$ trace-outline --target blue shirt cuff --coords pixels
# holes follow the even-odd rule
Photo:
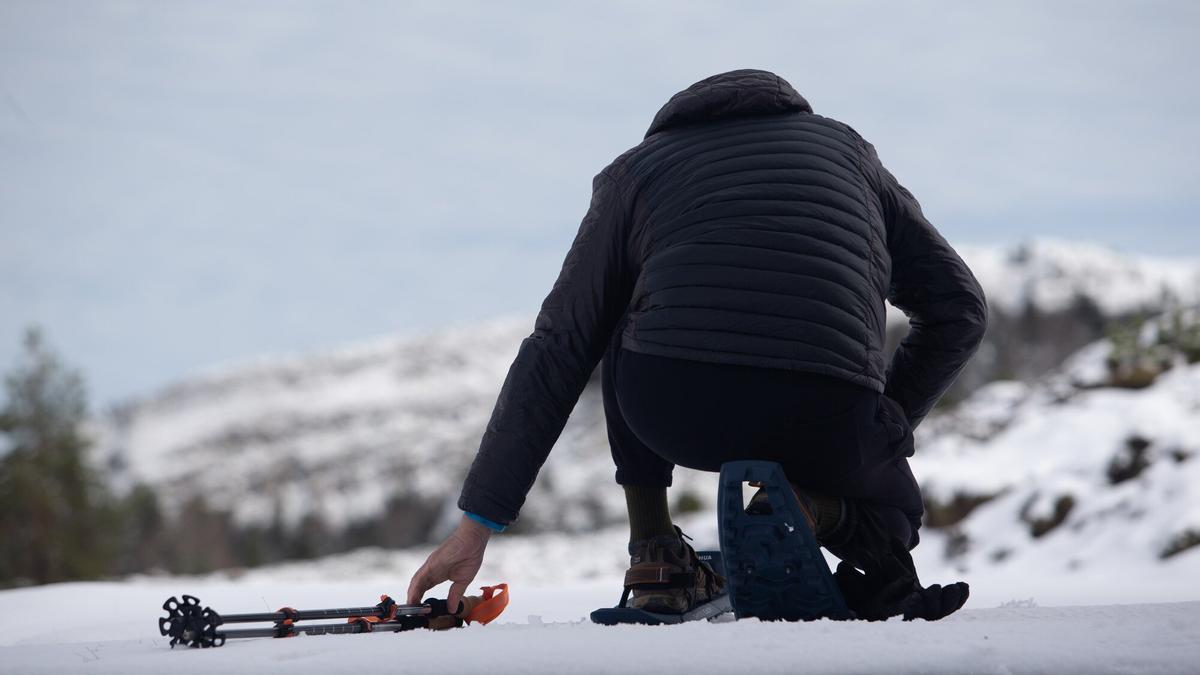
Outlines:
[[[507,526],[493,521],[477,514],[470,512],[463,512],[467,517],[483,525],[496,532],[503,532]]]

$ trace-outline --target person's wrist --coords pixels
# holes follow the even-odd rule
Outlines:
[[[468,536],[485,541],[489,539],[494,530],[464,514],[461,518],[458,527],[458,529]]]
[[[488,528],[489,529],[494,532],[502,532],[508,527],[501,523],[489,519],[477,513],[470,511],[464,511],[464,516],[469,519]]]

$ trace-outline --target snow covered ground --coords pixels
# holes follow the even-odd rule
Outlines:
[[[1010,608],[964,611],[942,622],[768,624],[752,621],[661,627],[602,627],[576,622],[495,624],[444,633],[422,632],[242,641],[214,650],[169,650],[162,639],[142,637],[108,641],[95,640],[56,645],[30,643],[0,647],[5,673],[257,673],[472,672],[503,673],[847,673],[1194,673],[1200,658],[1200,602],[1164,605],[1136,605],[1093,608]],[[555,594],[542,594],[548,602]]]
[[[197,594],[205,603],[225,611],[257,611],[287,603],[303,606],[359,604],[379,590],[403,586],[402,579],[290,583],[286,580],[245,582],[181,580],[66,584],[0,593],[0,671],[9,673],[297,673],[430,672],[545,673],[781,673],[809,672],[906,673],[1184,673],[1200,668],[1200,602],[1078,607],[1041,607],[1025,601],[988,609],[976,602],[942,622],[834,623],[780,624],[754,621],[701,623],[674,627],[600,627],[585,621],[587,610],[613,601],[617,580],[578,582],[556,587],[515,587],[512,604],[504,617],[492,624],[443,633],[420,632],[233,641],[216,650],[170,649],[153,624],[164,597],[186,591]]]
[[[1200,554],[1181,555],[1171,574],[1120,574],[1120,569],[1029,574],[1028,569],[1002,565],[960,575],[944,563],[937,535],[918,548],[916,558],[926,584],[963,578],[972,583],[972,597],[964,610],[941,622],[771,624],[754,621],[702,623],[675,627],[599,627],[585,621],[589,610],[616,602],[625,564],[625,530],[611,529],[588,535],[550,534],[494,538],[478,583],[510,582],[513,600],[505,614],[493,624],[444,633],[423,632],[234,641],[217,650],[171,650],[157,632],[156,619],[167,596],[190,593],[222,613],[269,611],[281,606],[318,607],[372,604],[379,593],[401,596],[427,548],[404,551],[363,550],[319,560],[195,578],[139,577],[123,581],[62,584],[0,592],[0,673],[332,673],[355,672],[622,673],[830,672],[881,673],[1186,673],[1200,669],[1200,583]],[[682,522],[699,547],[711,546],[716,534],[711,516],[698,514]]]

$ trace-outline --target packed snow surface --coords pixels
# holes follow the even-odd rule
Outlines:
[[[936,534],[914,552],[925,584],[965,579],[973,586],[967,608],[940,622],[837,623],[828,621],[794,624],[726,620],[672,627],[600,627],[586,621],[590,610],[615,604],[620,594],[627,530],[612,528],[592,533],[493,537],[476,585],[508,581],[512,600],[506,612],[494,623],[455,631],[238,640],[214,650],[171,649],[156,629],[163,601],[171,595],[193,594],[222,614],[272,611],[284,605],[307,609],[373,604],[382,592],[402,599],[410,576],[428,553],[428,547],[397,551],[366,549],[323,559],[199,577],[137,577],[122,581],[61,584],[0,592],[0,672],[7,673],[272,673],[452,672],[521,673],[641,673],[652,667],[660,675],[736,673],[1197,673],[1200,655],[1200,557],[1195,551],[1178,556],[1168,573],[1152,574],[1149,567],[1104,567],[1072,573],[1053,568],[1039,574],[1022,566],[987,566],[965,574],[945,565]],[[679,520],[699,548],[712,547],[716,537],[715,515],[698,514]],[[444,585],[428,594],[444,597]]]
[[[158,608],[167,595],[190,591],[221,612],[259,611],[285,604],[307,607],[358,604],[381,586],[361,581],[294,583],[283,581],[232,582],[185,580],[66,584],[0,593],[0,671],[13,674],[60,673],[225,673],[229,674],[409,672],[520,673],[658,673],[662,675],[736,673],[1193,673],[1200,663],[1200,602],[1077,607],[1039,607],[1027,602],[988,608],[968,608],[940,622],[860,622],[764,623],[756,620],[704,622],[672,627],[601,627],[584,619],[591,608],[612,602],[617,580],[540,588],[515,587],[509,611],[495,623],[452,631],[238,640],[216,649],[171,649],[154,627]]]

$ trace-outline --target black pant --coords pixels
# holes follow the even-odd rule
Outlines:
[[[617,471],[615,480],[622,485],[670,486],[674,465],[705,471],[718,471],[723,462],[750,459],[780,462],[790,480],[800,488],[845,498],[852,524],[838,535],[839,545],[824,542],[836,555],[852,561],[859,556],[842,554],[856,546],[879,547],[894,537],[910,549],[916,545],[923,507],[920,491],[903,453],[912,436],[897,438],[882,410],[883,397],[876,392],[833,377],[778,369],[694,361],[644,354],[619,348],[619,330],[602,364],[602,385],[608,436]]]

